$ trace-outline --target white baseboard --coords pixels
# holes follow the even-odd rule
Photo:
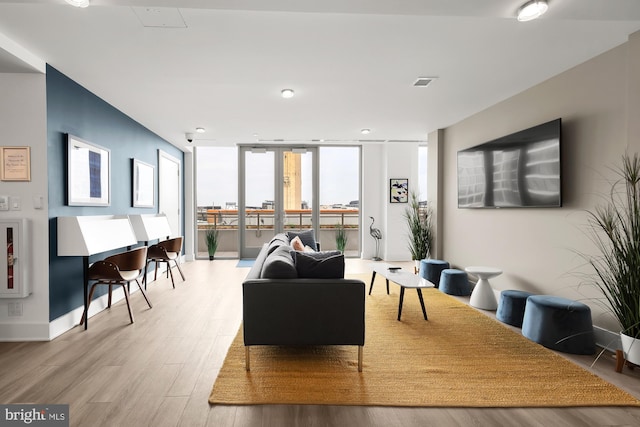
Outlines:
[[[49,323],[0,323],[0,341],[5,342],[39,341],[49,341]]]
[[[606,349],[614,353],[617,349],[622,349],[621,339],[619,334],[596,326],[594,326],[594,333],[595,341],[598,346]]]

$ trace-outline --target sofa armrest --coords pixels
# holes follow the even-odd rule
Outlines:
[[[256,279],[243,282],[243,325],[245,345],[364,345],[365,329],[365,283],[359,280],[341,279],[332,280],[326,279],[306,279],[282,280]]]

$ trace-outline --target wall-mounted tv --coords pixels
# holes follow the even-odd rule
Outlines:
[[[503,208],[562,207],[561,190],[561,118],[472,147],[457,152],[458,208]]]

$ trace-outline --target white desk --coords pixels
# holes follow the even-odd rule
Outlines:
[[[474,307],[486,310],[497,310],[497,300],[488,279],[502,274],[502,270],[496,268],[477,266],[466,267],[465,270],[468,273],[478,277],[478,280],[471,295],[470,301],[470,305]]]

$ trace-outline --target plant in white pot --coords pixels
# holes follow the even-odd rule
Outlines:
[[[640,366],[640,321],[640,158],[637,153],[632,156],[626,154],[622,156],[622,165],[615,170],[620,177],[613,183],[607,202],[588,212],[592,239],[599,251],[598,256],[588,256],[587,260],[595,271],[593,282],[603,295],[606,301],[606,306],[617,320],[621,328],[621,337],[626,361]]]
[[[419,268],[419,262],[423,259],[427,259],[430,255],[433,237],[432,224],[432,213],[429,206],[420,206],[417,193],[412,192],[409,199],[409,203],[405,210],[404,215],[409,232],[408,237],[408,243],[412,258],[416,263],[416,268]]]

